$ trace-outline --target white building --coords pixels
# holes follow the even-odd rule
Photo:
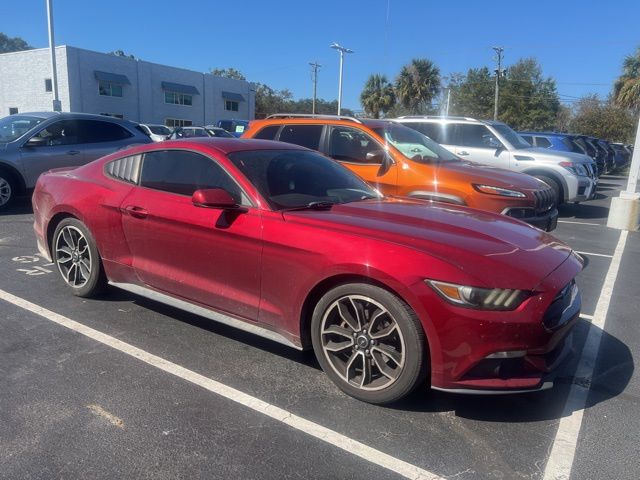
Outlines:
[[[58,46],[56,52],[59,97],[64,111],[112,115],[142,123],[161,123],[169,126],[213,124],[219,120],[230,119],[253,119],[255,111],[255,92],[249,82],[219,77],[209,74],[66,46]],[[49,50],[47,48],[0,54],[0,117],[16,113],[51,110],[53,99]]]

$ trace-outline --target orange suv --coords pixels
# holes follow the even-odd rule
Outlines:
[[[341,116],[321,115],[276,114],[261,120],[253,121],[241,137],[275,140],[296,144],[319,151],[336,160],[387,195],[409,196],[456,204],[503,214],[529,223],[544,230],[551,231],[556,227],[558,212],[555,207],[553,190],[545,183],[531,176],[497,168],[465,162],[421,133],[393,121],[385,120],[368,120]]]

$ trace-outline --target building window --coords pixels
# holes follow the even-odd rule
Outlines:
[[[99,95],[104,96],[123,97],[123,90],[121,84],[113,83],[105,81],[99,81]]]
[[[101,112],[100,115],[117,118],[122,119],[124,118],[122,114],[113,113]]]
[[[170,118],[166,118],[165,121],[165,125],[168,127],[173,127],[171,128],[179,127],[192,126],[193,124],[192,120],[178,119]]]
[[[9,110],[9,115],[11,115],[18,114],[19,112],[17,107],[10,107]]]
[[[177,92],[169,91],[165,91],[165,103],[170,104],[174,104],[192,106],[192,95]]]
[[[48,92],[52,92],[52,81],[50,78],[46,78],[45,81],[45,91]]]
[[[237,112],[239,109],[239,102],[230,100],[225,100],[225,110]]]

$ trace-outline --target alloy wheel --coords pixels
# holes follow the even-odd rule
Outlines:
[[[56,240],[55,251],[56,262],[64,279],[71,287],[80,288],[87,284],[90,277],[92,266],[92,259],[91,254],[87,240],[82,232],[76,227],[70,225],[65,227],[60,231]]]
[[[10,183],[4,178],[0,176],[0,206],[3,206],[8,203],[12,195],[12,191]]]
[[[404,339],[397,322],[383,305],[368,297],[360,295],[348,295],[340,298],[332,303],[325,312],[321,324],[321,342],[323,353],[331,367],[342,380],[359,389],[370,391],[380,390],[388,387],[398,379],[405,364],[406,349]]]

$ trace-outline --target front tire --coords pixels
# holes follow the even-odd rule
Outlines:
[[[55,263],[65,283],[71,288],[74,295],[81,297],[93,297],[100,293],[106,287],[106,280],[100,256],[94,239],[86,226],[80,221],[74,218],[65,218],[58,225],[53,236],[51,252]]]
[[[564,201],[562,189],[558,181],[551,177],[543,175],[534,175],[534,177],[544,182],[551,187],[554,192],[555,196],[555,202],[556,206],[560,206]]]
[[[344,392],[362,401],[377,404],[387,404],[397,401],[406,396],[425,379],[428,365],[427,344],[421,324],[412,309],[402,300],[385,289],[369,284],[353,283],[339,286],[329,291],[321,298],[314,309],[311,328],[313,348],[320,365],[332,381]]]
[[[17,191],[17,183],[12,175],[4,170],[0,170],[0,210],[3,210],[11,204],[15,198]]]

